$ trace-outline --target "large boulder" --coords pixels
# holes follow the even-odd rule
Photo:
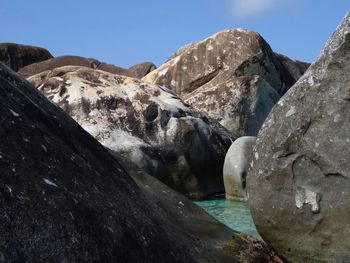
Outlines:
[[[60,56],[44,61],[32,64],[19,70],[19,73],[23,76],[27,78],[36,74],[49,70],[65,66],[82,66],[105,71],[110,73],[123,75],[136,78],[141,78],[156,68],[154,64],[150,62],[144,62],[137,64],[133,66],[128,69],[121,68],[114,65],[105,63],[92,58],[86,58],[78,56]]]
[[[224,163],[223,172],[224,183],[225,191],[225,198],[231,200],[247,200],[246,187],[246,178],[248,171],[249,166],[252,158],[253,148],[255,144],[256,137],[250,136],[244,136],[235,140],[230,147],[226,155]]]
[[[167,86],[183,98],[185,102],[191,105],[220,122],[226,128],[238,136],[250,135],[256,136],[259,129],[272,107],[278,100],[295,82],[303,68],[298,62],[283,57],[286,62],[282,64],[281,57],[274,53],[266,41],[256,32],[240,29],[233,29],[219,32],[201,41],[190,44],[176,51],[167,62],[144,77],[143,80]]]
[[[48,50],[38,47],[18,44],[12,43],[0,43],[0,62],[4,63],[15,71],[17,71],[22,68],[33,63],[40,62],[49,59],[53,57]]]
[[[234,138],[221,126],[185,104],[169,90],[160,86],[146,83],[136,79],[112,74],[102,71],[84,67],[61,67],[32,76],[28,80],[54,102],[61,107],[91,134],[105,146],[117,153],[121,154],[149,173],[176,190],[192,198],[200,198],[224,192],[222,169],[226,152]]]
[[[283,65],[275,55],[266,41],[257,33],[252,31],[241,29],[230,29],[221,31],[205,39],[185,46],[174,53],[167,62],[144,77],[144,80],[149,82],[167,86],[181,96],[185,95],[210,82],[221,74],[225,74],[231,77],[228,72],[232,73],[238,69],[242,64],[261,71],[265,70],[266,75],[266,79],[269,83],[280,95],[284,94],[293,83],[293,78]],[[251,73],[256,74],[256,72]]]
[[[115,158],[91,136],[59,108],[51,103],[30,84],[0,63],[0,136],[1,140],[0,157],[0,262],[256,262],[262,258],[265,262],[281,262],[276,254],[263,243],[230,230],[208,215],[185,198],[143,173],[134,168],[127,162],[126,170],[131,173],[136,183],[129,176]]]
[[[290,91],[276,105],[262,127],[258,137],[251,170],[247,176],[249,201],[257,228],[263,239],[276,249],[291,262],[348,262],[350,257],[350,152],[350,29],[350,12],[329,40],[316,61]]]

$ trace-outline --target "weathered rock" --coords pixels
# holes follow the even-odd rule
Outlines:
[[[34,63],[46,60],[52,58],[52,56],[48,50],[38,47],[33,46],[23,45],[12,43],[0,43],[0,62],[2,62],[14,70],[17,71],[23,67]]]
[[[350,257],[350,230],[349,226],[350,216],[350,149],[349,145],[350,137],[350,12],[330,39],[316,61],[296,84],[280,101],[274,108],[262,127],[257,140],[254,160],[247,179],[250,205],[257,228],[262,238],[283,255],[291,262],[348,262]]]
[[[275,56],[277,56],[277,57],[288,71],[294,79],[295,82],[302,76],[309,67],[310,65],[310,63],[305,62],[297,60],[294,60],[286,56],[275,52]]]
[[[39,63],[35,63],[21,69],[19,72],[21,75],[27,78],[34,75],[48,70],[52,70],[59,67],[68,66],[82,66],[105,71],[110,73],[123,75],[136,78],[141,78],[156,68],[154,64],[150,62],[144,62],[137,64],[133,66],[128,69],[121,68],[111,64],[104,63],[92,58],[87,58],[76,56],[60,56]]]
[[[237,77],[222,81],[218,78],[210,83],[205,85],[188,95],[184,97],[185,102],[193,106],[194,108],[199,109],[213,118],[230,131],[237,137],[249,135],[250,136],[256,136],[267,115],[280,97],[278,93],[264,80],[255,74],[254,76],[245,77]]]
[[[289,73],[275,56],[268,44],[258,33],[252,31],[240,29],[233,29],[221,31],[201,41],[190,44],[176,51],[167,62],[144,77],[144,80],[149,82],[167,86],[181,96],[187,94],[208,83],[220,75],[229,72],[232,74],[226,74],[231,79],[233,73],[243,64],[247,66],[247,64],[252,65],[256,68],[263,68],[266,72],[266,79],[269,83],[280,95],[284,94],[293,83],[293,79]],[[254,60],[249,62],[253,56]],[[257,73],[253,72],[254,76]]]
[[[185,198],[133,167],[126,161],[126,168],[137,182],[137,186],[117,161],[95,140],[59,108],[50,102],[31,85],[0,63],[0,175],[0,261],[5,262],[258,262],[261,258],[267,262],[280,262],[276,254],[263,243],[232,231],[208,215]]]
[[[295,82],[296,78],[303,68],[300,63],[283,57],[285,63],[273,52],[268,44],[258,33],[240,29],[222,31],[204,40],[190,44],[176,51],[167,62],[143,78],[143,80],[169,87],[182,97],[188,103],[218,121],[226,128],[238,136],[252,135],[256,136],[259,128],[274,104]],[[288,69],[294,70],[292,74]]]
[[[246,191],[246,178],[248,171],[249,166],[252,158],[253,150],[254,144],[255,146],[256,137],[250,136],[244,136],[236,139],[230,147],[226,155],[224,163],[223,173],[225,192],[225,198],[233,200],[238,199],[246,200],[247,196]]]
[[[222,169],[226,152],[234,138],[221,126],[217,122],[212,121],[186,105],[170,91],[161,86],[145,83],[138,80],[84,67],[62,67],[30,77],[29,81],[37,87],[49,98],[60,106],[91,134],[104,145],[110,149],[125,156],[146,171],[171,187],[193,198],[199,198],[224,192]]]
[[[153,63],[149,62],[142,62],[128,68],[126,76],[132,77],[140,79],[147,75],[148,74],[152,71],[156,69],[156,67]]]

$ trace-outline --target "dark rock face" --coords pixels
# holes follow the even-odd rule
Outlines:
[[[19,73],[23,76],[27,78],[34,75],[48,70],[52,70],[59,67],[68,66],[82,66],[105,71],[111,73],[116,74],[123,75],[136,78],[141,78],[156,68],[154,64],[150,62],[144,62],[137,64],[133,66],[128,69],[121,68],[111,64],[107,64],[91,58],[87,58],[76,56],[59,56],[61,57],[56,57],[49,60],[38,63],[32,64],[20,70]]]
[[[0,146],[0,258],[2,262],[258,262],[262,259],[266,262],[282,262],[264,243],[250,239],[231,231],[206,214],[186,199],[137,169],[117,156],[137,183],[136,185],[122,167],[104,148],[59,108],[50,102],[31,85],[5,66],[0,63]]]
[[[227,130],[214,121],[209,119],[184,103],[168,89],[132,78],[112,74],[102,71],[84,67],[61,67],[32,76],[28,80],[54,102],[61,107],[91,134],[106,147],[126,157],[141,168],[176,190],[192,198],[202,198],[224,192],[222,169],[226,152],[234,139]]]
[[[271,49],[267,42],[257,32],[239,29],[222,31],[201,41],[190,44],[176,51],[167,62],[144,77],[143,80],[166,86],[173,90],[184,99],[184,101],[218,121],[227,129],[238,136],[243,136],[247,135],[256,136],[259,129],[272,107],[278,100],[296,81],[303,69],[302,63],[283,57],[283,61]]]
[[[276,105],[262,127],[258,137],[252,167],[248,177],[249,200],[257,229],[266,242],[272,246],[291,262],[348,262],[350,255],[350,206],[349,202],[350,194],[350,146],[350,101],[350,14],[348,13],[344,20],[329,40],[317,60],[290,91]]]
[[[295,82],[304,74],[309,67],[310,65],[310,63],[302,62],[304,61],[294,60],[286,56],[281,54],[275,53],[275,55],[292,76],[293,77]]]
[[[33,63],[40,62],[52,58],[52,56],[48,50],[39,47],[9,43],[0,43],[0,62],[4,63],[15,71],[17,71],[22,68]]]

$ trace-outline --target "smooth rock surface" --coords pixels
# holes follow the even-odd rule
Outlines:
[[[32,83],[50,99],[61,107],[99,141],[105,146],[117,153],[121,154],[147,172],[178,191],[192,198],[202,198],[224,192],[222,169],[226,152],[234,138],[221,126],[216,122],[209,119],[184,103],[169,90],[157,85],[146,83],[136,79],[112,74],[102,71],[84,67],[61,67],[32,76],[28,79]]]
[[[144,77],[143,80],[153,83],[164,85],[175,91],[187,103],[218,121],[226,128],[237,136],[256,136],[260,127],[273,106],[284,93],[292,86],[303,71],[304,67],[302,63],[274,53],[266,41],[256,32],[240,29],[234,29],[221,31],[203,40],[188,45],[175,52],[167,62]]]
[[[291,262],[348,262],[350,257],[350,145],[350,12],[329,40],[316,61],[290,91],[276,105],[262,127],[257,140],[252,168],[247,177],[249,201],[257,228],[263,239],[277,250]]]
[[[0,43],[0,62],[2,62],[11,68],[15,71],[17,71],[23,67],[29,65],[33,63],[40,62],[52,58],[52,56],[49,51],[43,48],[32,46],[18,44],[12,43]]]
[[[133,66],[128,69],[121,68],[114,65],[105,63],[92,58],[87,58],[76,56],[60,56],[41,62],[32,64],[26,67],[22,68],[19,72],[21,75],[27,78],[36,74],[49,70],[65,66],[82,66],[105,71],[111,73],[116,74],[123,75],[136,78],[141,78],[156,68],[154,64],[150,62],[144,62],[137,64]]]
[[[254,144],[255,146],[256,137],[250,136],[244,136],[235,140],[230,147],[226,155],[224,163],[223,172],[224,183],[225,191],[225,198],[232,200],[246,200],[247,196],[246,191],[246,178],[248,171],[249,166],[252,159],[253,150]]]
[[[209,216],[181,195],[171,190],[153,178],[134,168],[126,160],[126,169],[133,177],[137,183],[132,180],[119,163],[104,148],[58,107],[51,103],[31,85],[0,62],[0,135],[1,140],[0,155],[0,261],[5,262],[241,262],[257,262],[262,259],[266,262],[281,262],[276,254],[263,243],[246,236],[233,232]]]

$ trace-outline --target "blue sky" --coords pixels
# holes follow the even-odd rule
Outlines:
[[[325,42],[345,15],[350,6],[350,0],[146,0],[127,0],[123,1],[115,0],[62,0],[58,1],[42,0],[0,0],[0,20],[2,27],[0,31],[0,42],[12,42],[35,45],[45,47],[55,56],[70,54],[91,57],[120,66],[128,67],[138,62],[148,60],[158,65],[162,63],[170,56],[173,51],[187,43],[202,39],[222,29],[239,27],[257,31],[266,39],[274,50],[297,59],[311,61],[316,57]]]

